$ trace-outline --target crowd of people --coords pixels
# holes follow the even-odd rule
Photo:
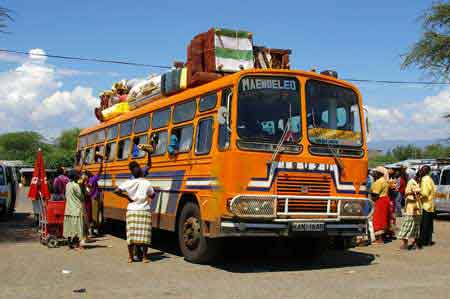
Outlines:
[[[433,220],[435,211],[434,200],[434,196],[436,188],[431,175],[431,169],[429,165],[424,165],[413,175],[408,175],[405,168],[400,168],[399,170],[389,169],[380,166],[372,170],[369,174],[367,185],[370,192],[370,197],[374,203],[374,210],[373,217],[369,222],[369,232],[370,238],[376,244],[380,244],[397,239],[401,240],[400,249],[404,250],[413,249],[421,249],[425,246],[432,246],[434,243],[432,239],[433,231]],[[402,221],[400,230],[396,236],[395,230],[397,217],[402,217]]]
[[[67,238],[69,247],[72,248],[82,249],[94,232],[93,227],[92,207],[93,201],[98,201],[100,193],[98,183],[100,179],[104,163],[100,163],[100,167],[97,174],[93,174],[89,171],[85,171],[74,169],[67,171],[62,167],[57,170],[57,176],[53,182],[53,200],[65,200],[64,224],[63,229],[63,236]],[[104,158],[100,155],[96,155],[96,159],[101,160]]]
[[[98,172],[94,175],[89,170],[77,169],[72,169],[67,171],[62,167],[58,169],[57,176],[53,182],[53,200],[65,200],[65,205],[63,231],[63,237],[67,239],[67,243],[70,249],[82,250],[94,235],[94,228],[92,207],[93,203],[98,203],[100,196],[99,183],[103,169],[103,156],[99,153],[95,153],[95,159],[100,165]],[[139,149],[148,153],[147,165],[142,169],[136,161],[129,163],[129,169],[131,173],[130,179],[119,185],[115,191],[116,194],[129,200],[126,216],[128,252],[129,252],[128,262],[132,262],[136,260],[139,251],[143,261],[148,263],[147,250],[151,240],[151,224],[150,201],[155,195],[155,191],[151,186],[149,181],[143,178],[148,174],[151,164],[151,156],[150,154],[153,149],[152,145],[144,144],[146,145],[139,145]]]
[[[404,167],[397,170],[384,168],[380,166],[369,172],[367,184],[369,195],[374,204],[374,212],[368,223],[368,239],[375,244],[382,244],[395,239],[401,240],[400,250],[421,249],[425,246],[433,246],[433,220],[435,211],[434,202],[435,187],[429,166],[424,165],[413,175],[408,175]],[[99,202],[100,192],[98,183],[103,170],[103,156],[96,152],[95,157],[100,166],[97,173],[93,174],[89,171],[81,169],[74,169],[67,171],[63,168],[59,168],[57,172],[58,176],[53,180],[53,200],[65,200],[63,235],[68,241],[69,248],[82,250],[94,233],[92,205]],[[135,152],[142,151],[147,153],[147,165],[143,168],[135,161],[129,163],[130,179],[119,185],[114,192],[118,196],[126,198],[129,202],[126,214],[126,222],[128,253],[128,263],[136,260],[136,253],[140,252],[143,261],[148,263],[147,252],[151,239],[151,220],[150,203],[156,194],[149,181],[145,179],[151,167],[151,153],[154,149],[155,139],[149,144],[136,144]],[[396,220],[400,216],[402,220],[400,231],[396,235]]]

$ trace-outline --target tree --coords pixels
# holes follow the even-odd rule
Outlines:
[[[440,2],[435,4],[423,15],[423,25],[424,31],[421,39],[415,43],[409,53],[404,56],[404,60],[401,67],[405,68],[415,64],[417,66],[422,70],[427,72],[440,79],[450,79],[450,3],[446,2]]]
[[[60,148],[68,150],[72,150],[75,151],[77,144],[77,142],[78,136],[81,130],[77,128],[73,128],[75,129],[71,129],[63,131],[57,139],[57,144]]]
[[[34,157],[39,148],[43,149],[45,151],[49,150],[49,145],[44,142],[43,136],[38,133],[29,131],[19,132],[7,133],[0,136],[0,159],[9,160],[20,160],[27,161],[34,160]]]
[[[414,145],[398,146],[394,147],[391,151],[389,151],[384,155],[380,155],[369,159],[369,167],[373,168],[373,167],[381,165],[389,164],[409,159],[416,159],[427,158],[431,159],[442,158],[450,158],[450,146],[445,146],[441,144],[433,144],[429,145],[422,149]]]
[[[7,25],[6,23],[13,20],[10,14],[12,12],[6,8],[2,7],[0,7],[0,32],[5,33],[4,29],[8,26]]]
[[[79,133],[80,129],[71,129],[62,132],[60,136],[56,139],[56,143],[50,143],[44,139],[44,137],[38,133],[29,131],[8,133],[0,135],[0,160],[21,160],[29,165],[33,165],[35,160],[38,149],[41,148],[43,152],[45,163],[47,168],[55,168],[61,166],[69,167],[73,166],[76,151],[77,137]]]
[[[416,146],[412,145],[407,145],[405,146],[398,146],[392,149],[391,154],[394,159],[394,160],[399,161],[415,158],[422,158],[423,154],[422,149]]]

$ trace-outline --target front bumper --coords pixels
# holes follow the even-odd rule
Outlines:
[[[323,224],[323,231],[294,231],[294,224],[299,222],[274,223],[276,222],[249,222],[224,220],[220,223],[221,236],[280,236],[290,237],[301,236],[343,236],[350,237],[364,235],[367,233],[367,225],[366,221],[338,222],[313,222],[316,223]]]
[[[373,202],[366,198],[362,198],[331,196],[302,196],[256,195],[242,194],[234,197],[230,203],[230,211],[235,217],[223,218],[220,224],[220,233],[223,237],[227,235],[236,236],[245,236],[249,235],[264,236],[326,235],[331,236],[356,236],[366,234],[367,220],[373,213]]]

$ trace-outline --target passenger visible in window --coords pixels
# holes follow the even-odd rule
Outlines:
[[[150,144],[140,144],[137,146],[139,151],[140,150],[147,152],[147,165],[141,169],[142,172],[144,177],[148,175],[149,172],[152,165],[151,155],[153,151],[156,147],[158,142],[158,140],[157,136],[152,136]],[[137,161],[133,161],[129,163],[129,169],[131,173],[133,173],[133,169],[141,167]]]
[[[177,154],[179,150],[180,131],[181,130],[172,130],[168,147],[168,154],[172,156]]]
[[[132,153],[132,158],[134,159],[139,157],[140,153],[139,145],[140,139],[140,138],[136,136],[133,138]]]

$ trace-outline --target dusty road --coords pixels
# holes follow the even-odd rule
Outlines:
[[[99,239],[83,252],[70,251],[66,248],[49,249],[39,244],[36,233],[31,226],[30,206],[27,201],[20,200],[14,218],[0,223],[0,298],[203,298],[416,298],[450,298],[450,217],[443,217],[436,221],[435,246],[426,250],[404,252],[397,250],[398,243],[356,249],[346,252],[332,251],[314,262],[306,262],[280,248],[274,248],[271,242],[243,242],[241,255],[226,258],[215,266],[203,266],[187,263],[178,255],[170,237],[163,236],[151,251],[152,260],[150,264],[135,263],[130,265],[126,263],[126,243],[120,236],[107,235]],[[77,289],[85,289],[85,293],[73,293]],[[62,270],[69,270],[70,274],[63,274]]]

